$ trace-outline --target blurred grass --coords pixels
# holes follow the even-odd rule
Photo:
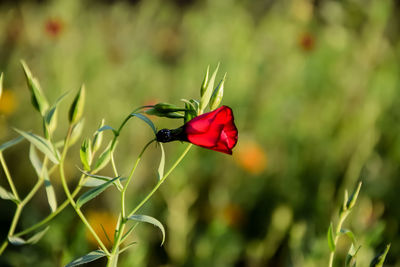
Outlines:
[[[161,220],[167,226],[167,241],[164,247],[159,248],[160,236],[154,228],[142,225],[135,230],[136,245],[121,257],[122,266],[325,266],[329,255],[325,234],[331,218],[335,218],[345,188],[352,188],[359,178],[364,182],[359,202],[347,226],[353,229],[360,241],[359,266],[367,266],[375,251],[386,243],[393,243],[386,262],[391,266],[400,266],[399,210],[398,203],[400,145],[399,126],[399,6],[396,1],[369,0],[321,1],[294,0],[280,1],[189,1],[156,1],[74,1],[0,1],[0,71],[4,72],[5,89],[12,95],[15,109],[10,112],[4,111],[6,104],[0,103],[0,140],[4,141],[16,136],[11,127],[39,132],[42,124],[29,105],[30,101],[19,60],[24,59],[38,78],[48,98],[53,101],[65,91],[76,92],[83,82],[87,89],[87,99],[84,136],[90,136],[104,117],[107,125],[116,126],[134,107],[159,101],[178,104],[181,98],[196,98],[206,66],[221,63],[219,80],[227,71],[224,104],[232,106],[239,131],[239,142],[233,158],[197,148],[193,149],[181,165],[142,211]],[[93,248],[86,236],[83,226],[70,209],[50,224],[51,228],[41,243],[31,247],[10,247],[0,262],[6,266],[48,266],[61,265]],[[126,173],[145,141],[151,138],[151,132],[139,121],[132,121],[122,134],[117,157],[117,165]],[[131,190],[132,208],[155,182],[155,167],[160,157],[155,148],[145,155]],[[5,156],[23,193],[32,182],[33,171],[27,163],[27,144],[7,152]],[[23,215],[22,226],[27,227],[49,213],[43,193]],[[112,216],[120,206],[111,191],[103,197],[89,204],[87,209]],[[12,215],[12,206],[2,201],[1,238],[5,237]],[[166,145],[168,163],[172,162],[183,145],[177,143]],[[69,177],[77,177],[78,146],[74,146],[76,153],[71,153]],[[180,122],[153,118],[158,128],[179,126]],[[58,114],[64,114],[73,98],[72,92]],[[343,259],[350,243],[344,241],[340,246]],[[4,174],[0,172],[0,184],[5,185]],[[59,117],[60,125],[67,117]]]

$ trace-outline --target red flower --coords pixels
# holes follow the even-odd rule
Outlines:
[[[221,107],[211,112],[203,114],[194,118],[185,124],[184,130],[188,141],[196,145],[209,149],[229,154],[232,154],[232,148],[236,145],[238,137],[238,131],[234,123],[234,119],[232,109],[226,106],[221,106]]]
[[[238,132],[234,122],[233,112],[228,106],[222,106],[221,107],[211,112],[200,115],[194,118],[181,127],[173,130],[163,129],[158,132],[156,136],[158,142],[168,142],[178,140],[183,141],[187,141],[193,144],[216,151],[222,152],[228,154],[232,154],[232,148],[236,145],[238,137]]]

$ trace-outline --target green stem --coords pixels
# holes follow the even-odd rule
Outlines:
[[[347,209],[346,211],[342,211],[340,214],[338,223],[336,228],[334,241],[335,247],[336,247],[340,234],[341,228],[342,230],[342,225],[344,222],[349,213],[349,212]],[[335,251],[331,251],[329,259],[329,263],[328,266],[331,267],[333,266],[333,262]]]
[[[146,149],[154,140],[153,140],[146,144],[135,163],[134,167],[133,167],[126,183],[124,189],[121,193],[121,202],[122,216],[117,232],[116,239],[114,242],[113,248],[110,255],[109,254],[108,260],[107,267],[113,267],[117,265],[119,248],[123,234],[124,229],[127,222],[127,218],[131,216],[141,208],[150,198],[157,190],[165,180],[172,172],[182,160],[190,149],[193,144],[189,144],[181,155],[159,181],[156,185],[150,192],[126,218],[125,215],[125,204],[124,200],[125,192],[129,183],[138,164],[143,154]]]
[[[19,203],[20,199],[18,195],[17,191],[14,185],[12,178],[8,169],[2,153],[0,150],[0,161],[5,173],[7,179],[11,189],[14,196],[18,201]]]
[[[60,175],[63,187],[67,197],[72,206],[82,221],[92,234],[96,240],[103,251],[108,255],[109,255],[109,251],[108,250],[89,223],[82,212],[78,207],[77,209],[76,203],[74,200],[70,191],[67,184],[64,171],[64,161],[67,153],[67,149],[72,129],[72,127],[70,126],[65,140],[65,144],[62,155],[60,161]]]
[[[111,254],[108,261],[107,266],[116,266],[118,259],[117,255],[125,227],[127,220],[125,216],[125,197],[126,191],[135,171],[142,157],[142,156],[151,143],[155,142],[155,138],[146,144],[140,153],[134,165],[131,170],[126,183],[125,184],[121,193],[121,217],[119,225],[117,227],[117,233],[111,253]]]

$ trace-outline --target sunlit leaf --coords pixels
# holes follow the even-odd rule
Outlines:
[[[52,212],[54,212],[57,208],[57,202],[55,192],[50,180],[48,173],[47,168],[44,168],[42,171],[43,166],[40,161],[35,150],[34,146],[31,144],[30,148],[29,157],[32,164],[39,179],[42,178],[44,179],[44,183],[48,201],[50,207]]]
[[[2,187],[0,185],[0,198],[4,199],[5,200],[10,200],[16,203],[18,203],[18,201],[14,195],[13,194]]]
[[[115,181],[121,177],[116,177],[106,182],[101,185],[90,190],[86,192],[81,196],[78,199],[76,203],[78,209],[79,208],[83,206],[83,205],[94,198],[100,194],[110,186]]]
[[[66,265],[65,267],[71,267],[80,265],[97,260],[98,259],[106,256],[106,254],[104,251],[100,250],[96,250],[91,252],[81,257],[74,260]]]
[[[162,240],[161,244],[162,246],[165,240],[165,230],[161,222],[160,222],[156,219],[150,216],[144,215],[133,215],[129,217],[128,216],[128,220],[138,221],[140,222],[144,222],[152,224],[160,229],[162,233]]]
[[[142,120],[150,126],[155,134],[156,134],[157,131],[156,128],[151,120],[142,114],[138,113],[131,113],[130,116],[133,117],[135,116],[136,117]]]
[[[18,133],[30,142],[38,149],[46,155],[53,163],[58,164],[59,160],[59,155],[58,151],[54,148],[50,142],[42,137],[39,136],[32,133],[23,131],[21,130],[15,129]]]

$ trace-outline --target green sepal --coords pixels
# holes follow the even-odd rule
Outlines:
[[[209,70],[209,66],[207,66],[206,74],[205,75],[203,79],[202,86],[201,84],[200,96],[202,97],[207,87],[208,82]]]
[[[225,72],[224,78],[220,81],[218,85],[215,89],[211,97],[210,102],[210,109],[211,111],[217,109],[220,104],[222,100],[223,96],[225,79],[226,79],[226,74]]]
[[[210,99],[212,95],[215,81],[216,75],[218,71],[219,67],[219,64],[218,64],[210,79],[207,83],[207,86],[204,92],[201,97],[200,106],[199,111],[200,109],[200,113],[202,113],[209,103]]]
[[[72,267],[85,264],[86,263],[91,262],[103,257],[106,257],[107,255],[103,250],[97,249],[99,250],[92,251],[87,254],[72,261],[65,266],[66,267]]]
[[[333,252],[335,251],[336,246],[334,242],[334,236],[333,227],[332,223],[331,223],[328,229],[327,234],[327,239],[330,251]]]

